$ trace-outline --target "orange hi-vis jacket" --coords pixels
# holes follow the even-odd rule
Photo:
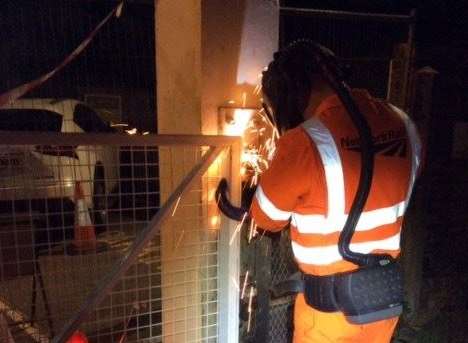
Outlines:
[[[292,249],[297,263],[304,273],[315,275],[326,275],[354,270],[358,266],[343,260],[338,250],[338,239],[347,217],[358,186],[361,163],[359,135],[340,101],[335,95],[326,99],[317,109],[312,117],[300,126],[289,131],[279,139],[275,156],[268,170],[263,173],[251,207],[252,216],[260,228],[276,232],[290,223]],[[395,257],[400,253],[400,234],[403,218],[419,168],[421,157],[421,146],[415,125],[401,110],[383,101],[374,99],[364,90],[353,90],[353,96],[371,127],[375,150],[375,163],[373,179],[368,199],[351,242],[350,250],[362,253],[388,253]]]

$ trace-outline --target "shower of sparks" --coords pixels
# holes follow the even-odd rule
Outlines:
[[[229,118],[224,128],[224,134],[230,136],[244,136],[248,128],[251,124],[252,118],[257,111],[253,109],[241,108],[235,108],[232,114],[232,118]]]
[[[255,148],[246,148],[242,153],[241,159],[241,163],[245,165],[243,166],[249,167],[255,171],[256,173],[260,173],[268,168],[269,163],[268,162],[265,158],[263,158],[259,152],[259,149]]]
[[[263,143],[255,144],[245,142],[241,157],[241,175],[245,177],[248,173],[250,177],[250,187],[254,187],[258,183],[259,177],[268,167],[276,151],[276,142],[279,137],[279,133],[276,127],[270,118],[266,114],[265,110],[261,109],[254,113],[243,126],[240,133],[244,138],[249,137],[262,137]],[[259,127],[258,122],[263,123]]]
[[[215,226],[219,223],[220,219],[219,221],[219,216],[215,216],[211,217],[210,223],[212,227],[217,227]]]
[[[240,291],[238,282],[237,281],[235,278],[235,276],[234,278],[232,275],[231,280],[236,288],[238,292]]]
[[[248,241],[250,244],[250,240],[251,241],[253,237],[255,237],[257,233],[256,228],[257,227],[253,219],[252,221],[251,219],[249,233],[249,237]]]
[[[246,287],[248,283],[249,274],[249,270],[248,269],[245,275],[241,294],[241,299],[243,299],[245,295],[245,293]]]
[[[262,88],[261,84],[257,84],[253,91],[254,94],[256,95],[260,94],[260,93],[262,89]]]
[[[182,230],[182,231],[178,239],[175,248],[174,246],[174,250],[177,250],[184,236],[185,232],[185,230]]]
[[[134,303],[132,307],[132,309],[127,320],[125,320],[124,324],[123,333],[120,338],[119,341],[119,343],[123,343],[127,341],[127,335],[128,327],[130,323],[131,319],[133,319],[134,315],[136,314],[140,307],[138,304],[139,303]]]
[[[178,207],[179,203],[181,199],[181,198],[180,196],[177,200],[176,204],[175,205],[172,213],[172,217],[174,216]]]
[[[225,133],[238,135],[243,137],[243,149],[241,155],[241,165],[240,174],[244,180],[250,177],[250,182],[246,182],[245,187],[250,183],[250,187],[257,185],[260,176],[268,167],[275,154],[276,148],[276,143],[280,135],[275,123],[275,118],[270,116],[264,109],[256,110],[251,114],[247,116],[246,111],[247,93],[242,93],[242,105],[243,109],[235,109],[233,121],[225,128]],[[249,283],[249,279],[256,277],[247,270],[245,274],[240,293],[241,300],[246,296],[247,288],[250,286],[248,304],[248,315],[247,332],[251,331],[252,311],[252,305],[254,293],[254,288],[253,283]],[[249,245],[253,238],[259,235],[255,222],[251,220],[249,228],[248,239]],[[233,243],[235,238],[240,232],[247,217],[247,212],[235,229],[231,237],[229,245]],[[258,82],[253,92],[256,98],[261,94],[262,88],[261,84],[262,72],[258,76]],[[239,292],[239,285],[234,278],[233,281]],[[260,239],[264,237],[265,231],[262,231]]]
[[[246,212],[243,217],[240,223],[237,225],[235,230],[231,237],[229,245],[231,246],[236,236],[240,231],[246,218],[247,218],[248,213]]]
[[[249,187],[251,188],[258,184],[258,174],[254,174],[254,175],[251,180],[250,185]]]
[[[214,189],[209,192],[208,201],[211,202],[215,197],[216,190]]]
[[[261,241],[264,236],[266,231],[267,230],[262,230],[262,233],[260,239]]]
[[[276,150],[276,147],[275,138],[270,137],[267,140],[264,147],[267,153],[267,160],[271,161],[272,160]]]
[[[248,306],[248,321],[247,332],[250,332],[251,323],[252,305],[253,295],[254,291],[254,287],[252,286],[251,285],[250,290]]]

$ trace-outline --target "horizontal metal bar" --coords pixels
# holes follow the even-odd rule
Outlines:
[[[392,60],[391,58],[381,57],[354,57],[340,58],[339,56],[339,60],[345,62],[363,62],[367,63],[372,62],[377,62],[381,63],[383,62],[388,63]]]
[[[78,133],[30,132],[0,131],[0,145],[65,145],[69,146],[82,145],[101,145],[124,146],[221,146],[225,146],[233,144],[239,141],[241,137],[233,136],[203,135],[158,135],[154,134],[144,135],[113,134],[103,133]]]
[[[65,343],[70,336],[88,316],[91,311],[104,299],[107,294],[116,285],[118,281],[137,259],[139,254],[145,247],[159,232],[163,224],[171,214],[174,206],[180,197],[196,183],[197,177],[204,173],[222,151],[223,147],[215,147],[207,151],[201,159],[186,176],[157,213],[148,224],[138,235],[125,256],[115,264],[114,268],[109,272],[85,300],[77,312],[67,323],[61,330],[59,334],[53,338],[52,343]]]
[[[403,23],[411,23],[415,20],[415,16],[411,15],[402,15],[390,14],[374,13],[356,12],[344,11],[330,10],[316,9],[306,8],[284,7],[280,7],[280,14],[290,16],[304,16],[322,18],[326,17],[330,18],[341,19],[358,19],[376,21],[398,22]]]

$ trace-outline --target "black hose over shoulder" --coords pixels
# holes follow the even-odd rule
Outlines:
[[[215,195],[219,208],[222,213],[229,218],[237,221],[241,221],[248,212],[248,210],[242,207],[237,207],[233,206],[227,197],[228,187],[227,179],[223,178],[218,185]]]
[[[345,260],[353,263],[359,266],[370,266],[392,260],[392,257],[388,255],[368,254],[357,253],[350,250],[350,245],[355,229],[365,205],[369,194],[372,182],[374,166],[374,151],[371,130],[364,116],[356,104],[344,80],[341,76],[335,61],[329,59],[327,54],[323,52],[321,47],[317,46],[318,51],[317,56],[317,61],[321,69],[322,74],[336,93],[348,112],[353,123],[358,130],[361,149],[361,168],[358,188],[354,199],[346,222],[340,235],[338,245],[340,254]]]
[[[340,235],[338,245],[339,251],[343,259],[359,266],[369,266],[388,263],[394,259],[388,254],[364,254],[351,251],[350,247],[350,243],[353,236],[358,222],[367,200],[370,190],[372,182],[374,167],[374,150],[371,130],[365,118],[352,97],[349,89],[345,82],[345,75],[339,66],[338,66],[334,57],[320,45],[316,44],[315,48],[315,52],[316,61],[320,68],[323,76],[327,81],[335,92],[348,112],[353,123],[358,130],[361,149],[361,167],[358,188],[345,224]],[[231,219],[239,221],[249,212],[245,208],[233,206],[228,200],[226,195],[228,188],[227,182],[224,178],[217,187],[216,194],[216,198],[221,212]]]

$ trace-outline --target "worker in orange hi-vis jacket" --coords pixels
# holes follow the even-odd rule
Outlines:
[[[356,270],[357,266],[343,259],[338,250],[338,240],[358,187],[361,162],[359,135],[343,105],[320,73],[308,49],[309,41],[299,41],[276,53],[273,60],[263,74],[262,84],[264,100],[282,134],[277,143],[277,150],[268,170],[262,175],[251,206],[251,214],[259,227],[269,231],[279,231],[289,224],[294,257],[304,275],[324,276]],[[350,245],[351,251],[363,253],[386,253],[396,258],[400,252],[400,237],[403,218],[420,165],[421,144],[415,126],[405,113],[384,101],[372,98],[366,90],[352,90],[351,94],[369,124],[373,138],[375,159],[373,178],[368,199],[361,215]],[[299,293],[295,301],[294,320],[294,343],[341,342],[389,342],[399,317],[359,325],[350,323],[340,311],[325,312],[314,308],[307,303],[303,293]]]

